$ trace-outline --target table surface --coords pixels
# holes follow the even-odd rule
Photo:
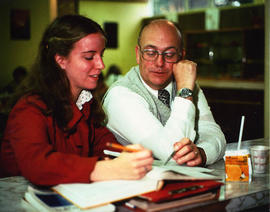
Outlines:
[[[216,163],[208,167],[210,168],[214,168],[216,173],[222,175],[223,177],[224,186],[222,186],[218,203],[227,202],[224,206],[223,211],[240,211],[256,207],[263,205],[269,205],[269,193],[270,189],[269,180],[269,170],[264,174],[253,174],[250,182],[225,182],[224,160],[221,160]],[[0,179],[0,212],[17,211],[15,212],[24,211],[34,211],[31,207],[21,200],[26,190],[29,182],[23,177],[19,176],[3,178]],[[256,140],[243,141],[240,149],[249,149],[250,146],[260,144],[269,145],[269,140],[263,139],[254,139]],[[227,150],[232,150],[237,148],[237,143],[228,143],[227,146]],[[193,206],[189,206],[189,208]]]
[[[226,206],[226,211],[240,211],[256,207],[263,205],[269,205],[270,201],[269,200],[269,196],[270,186],[269,181],[270,177],[269,172],[269,168],[265,174],[259,174],[253,173],[250,182],[225,182],[225,171],[224,161],[222,159],[223,165],[217,164],[221,162],[220,161],[211,167],[223,172],[224,179],[223,177],[224,186],[222,186],[219,201],[225,201],[229,200]],[[245,149],[249,150],[250,147],[254,145],[265,145],[269,146],[269,139],[256,139],[254,140],[244,141],[241,145],[241,149]],[[236,150],[238,143],[228,143],[226,149],[227,150]]]

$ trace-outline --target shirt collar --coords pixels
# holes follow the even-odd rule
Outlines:
[[[154,95],[154,96],[158,98],[158,90],[155,90],[153,89],[145,83],[141,76],[141,74],[139,74],[139,76],[144,85],[150,93]],[[170,95],[170,102],[171,100],[173,83],[171,81],[164,89],[168,91]]]
[[[71,106],[72,106],[73,113],[73,117],[72,118],[68,124],[67,127],[68,129],[72,129],[78,122],[83,116],[87,119],[89,115],[89,107],[83,107],[83,105],[89,102],[93,97],[90,91],[84,90],[83,89],[79,96],[77,102],[75,103],[72,102]]]
[[[82,90],[76,102],[76,104],[79,110],[82,110],[83,106],[83,104],[90,101],[93,97],[91,92],[87,90]]]

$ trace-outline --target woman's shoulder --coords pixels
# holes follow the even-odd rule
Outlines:
[[[30,96],[25,96],[21,97],[13,107],[10,112],[7,124],[7,126],[11,127],[15,125],[26,125],[31,122],[39,120],[40,121],[45,119],[48,115],[45,103],[38,97],[40,96],[32,95],[28,95]]]
[[[39,95],[24,95],[26,96],[22,96],[17,102],[14,107],[15,108],[23,108],[21,107],[33,108],[31,107],[38,108],[44,110],[46,110],[47,106],[46,105],[42,99]]]

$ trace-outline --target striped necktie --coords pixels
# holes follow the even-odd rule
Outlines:
[[[158,99],[164,103],[169,109],[170,107],[170,95],[168,91],[164,89],[160,89],[162,90],[158,90]]]

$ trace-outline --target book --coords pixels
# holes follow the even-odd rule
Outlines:
[[[89,183],[83,183],[61,184],[52,187],[53,190],[61,195],[73,204],[82,209],[87,209],[122,200],[144,194],[152,191],[156,191],[161,189],[164,183],[164,180],[199,180],[220,179],[216,176],[210,174],[214,170],[198,167],[187,167],[170,164],[163,166],[160,161],[154,161],[153,168],[145,177],[139,180],[118,180],[104,181]]]
[[[160,211],[174,209],[180,206],[182,210],[189,209],[191,205],[195,206],[195,205],[217,200],[219,195],[219,193],[214,191],[210,191],[208,192],[189,197],[179,199],[175,200],[158,203],[152,202],[145,199],[139,198],[138,197],[130,199],[126,204],[129,207],[135,208],[139,208],[145,211],[151,212]]]
[[[95,182],[87,184],[82,183],[66,184],[61,184],[53,187],[52,189],[70,201],[75,205],[82,209],[95,208],[93,207],[101,206],[105,204],[111,203],[133,197],[142,194],[146,192],[158,190],[161,185],[161,181],[153,180],[149,178],[144,178],[140,180],[119,180],[105,181]]]
[[[58,211],[56,212],[63,211],[82,211],[82,210],[71,203],[71,202],[64,198],[60,195],[52,190],[48,188],[39,187],[34,185],[29,185],[26,192],[25,193],[23,200],[24,203],[27,203],[35,209],[31,211],[49,212]],[[86,212],[110,212],[115,211],[115,206],[111,204],[108,204],[101,207],[93,208],[95,209],[83,210]]]
[[[192,196],[210,191],[219,190],[223,183],[221,182],[216,181],[212,180],[196,180],[192,181],[165,181],[165,184],[161,190],[157,191],[150,192],[140,195],[141,198],[144,198],[152,202],[160,202],[169,201],[186,197]]]

